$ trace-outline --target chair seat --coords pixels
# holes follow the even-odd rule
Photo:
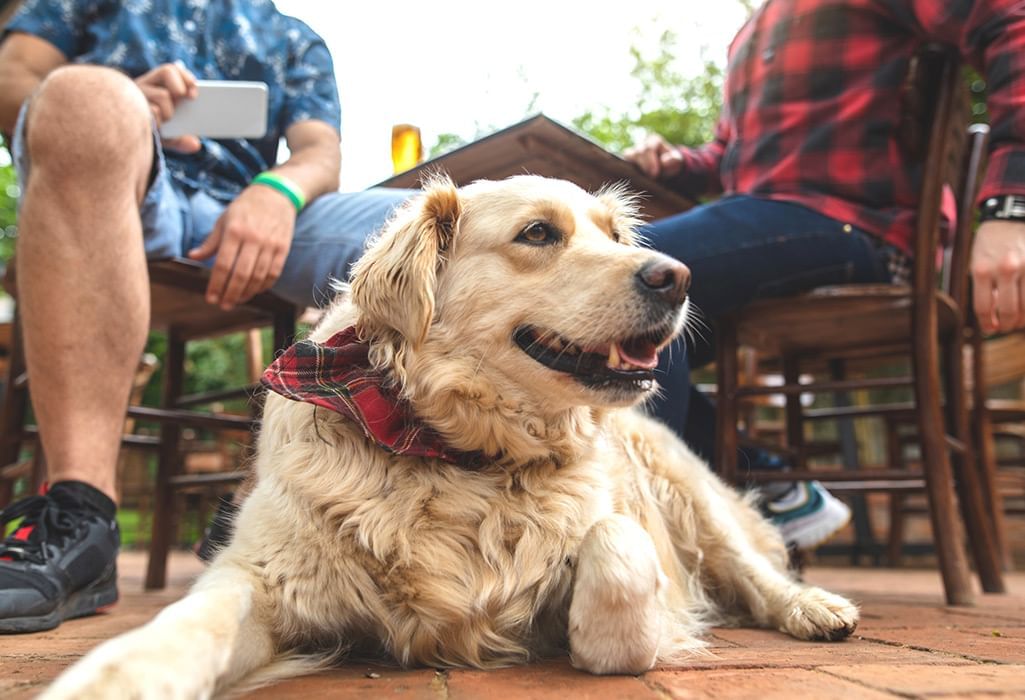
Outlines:
[[[166,331],[173,326],[182,337],[190,340],[216,334],[223,334],[267,324],[271,315],[276,311],[295,311],[295,306],[271,292],[264,292],[228,311],[205,302],[204,296],[209,277],[209,269],[188,259],[174,258],[160,261],[151,261],[148,266],[151,294],[151,328]]]
[[[995,424],[1018,422],[1025,421],[1025,401],[1018,399],[987,399],[986,406],[989,412],[991,422]]]
[[[903,285],[839,285],[818,288],[799,296],[759,301],[748,306],[736,316],[738,339],[742,346],[754,347],[761,352],[796,354],[815,356],[853,353],[859,348],[877,349],[908,346],[911,338],[911,288]],[[958,315],[956,304],[946,293],[937,292],[938,323],[941,334],[950,333],[956,326]]]

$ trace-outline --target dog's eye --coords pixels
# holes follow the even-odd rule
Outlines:
[[[545,222],[536,221],[529,224],[520,232],[514,241],[536,246],[549,245],[559,242],[560,238],[558,231],[549,224]]]

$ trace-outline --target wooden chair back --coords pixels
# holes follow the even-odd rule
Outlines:
[[[839,285],[819,288],[795,297],[758,301],[718,321],[717,367],[720,398],[717,414],[717,461],[720,473],[730,482],[755,483],[780,480],[779,471],[738,469],[738,402],[772,392],[786,395],[786,444],[781,452],[791,458],[790,480],[822,480],[830,489],[854,492],[882,490],[897,493],[924,489],[928,496],[935,545],[949,603],[964,604],[973,598],[961,538],[957,504],[961,508],[985,591],[1004,589],[991,524],[973,459],[962,361],[967,295],[966,276],[972,217],[968,193],[978,174],[960,177],[967,129],[968,101],[956,52],[931,44],[918,53],[912,64],[908,84],[909,104],[918,108],[907,123],[917,128],[902,131],[903,144],[922,173],[912,252],[914,259],[910,285]],[[916,421],[923,470],[909,469],[902,462],[869,469],[813,470],[805,464],[812,447],[805,444],[803,425],[810,420],[846,421],[861,416],[905,416]],[[912,388],[915,402],[802,409],[800,395],[903,388]],[[738,384],[737,350],[743,344],[780,359],[785,383],[780,387],[742,386]],[[911,368],[908,377],[849,377],[848,362],[901,357]],[[942,237],[944,201],[956,189],[963,222]],[[806,371],[821,375],[826,367],[830,378],[803,382],[801,377]]]

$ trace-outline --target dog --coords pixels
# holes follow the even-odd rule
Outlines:
[[[639,674],[658,664],[679,664],[702,649],[701,634],[712,623],[776,628],[801,640],[838,640],[852,634],[859,616],[854,603],[798,581],[788,572],[785,543],[752,502],[723,483],[668,430],[634,408],[655,390],[658,354],[686,325],[689,271],[683,264],[639,245],[636,201],[616,186],[591,195],[567,181],[521,176],[457,188],[440,176],[394,216],[354,267],[352,281],[311,335],[275,362],[265,376],[268,391],[255,464],[258,482],[238,513],[235,535],[186,597],[166,608],[151,623],[102,644],[65,672],[44,694],[44,698],[198,698],[323,667],[348,654],[383,653],[404,666],[493,668],[569,652],[573,666],[595,674]]]

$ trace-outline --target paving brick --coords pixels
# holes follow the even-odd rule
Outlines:
[[[473,671],[453,670],[448,673],[447,696],[450,700],[496,700],[529,698],[535,700],[660,700],[660,694],[648,687],[640,678],[629,676],[595,676],[573,669],[566,660],[557,660],[521,667],[488,671]]]
[[[893,665],[872,664],[853,666],[825,666],[818,669],[838,677],[857,682],[871,688],[899,693],[908,696],[946,695],[956,693],[1006,693],[1025,694],[1025,665],[1005,665],[983,664],[955,667],[916,665]]]
[[[523,667],[485,672],[456,670],[438,675],[432,669],[409,671],[352,664],[332,672],[283,682],[247,696],[264,699],[336,697],[480,700],[521,697],[563,700],[621,698],[646,700],[695,697],[821,698],[884,697],[886,692],[897,692],[906,697],[1025,697],[1025,573],[1008,575],[1009,593],[1003,596],[979,595],[975,607],[946,607],[936,571],[835,568],[812,569],[806,578],[829,589],[859,598],[864,620],[853,638],[840,643],[804,643],[772,630],[716,629],[709,631],[710,655],[698,656],[679,668],[661,668],[640,678],[628,676],[597,677],[573,670],[565,659]],[[103,639],[145,623],[164,606],[181,596],[203,566],[189,553],[172,554],[168,589],[160,592],[142,592],[145,555],[126,552],[119,561],[122,602],[109,614],[68,622],[53,632],[0,638],[0,699],[11,700],[34,697],[55,675]]]
[[[962,659],[913,649],[861,641],[852,640],[842,645],[824,645],[795,642],[775,647],[746,648],[740,647],[715,649],[713,654],[706,656],[696,656],[680,668],[690,669],[717,669],[798,668],[812,668],[825,665],[846,664],[911,663],[925,665],[931,664],[958,665],[972,663]]]
[[[884,630],[872,632],[869,637],[883,641],[942,652],[953,655],[1001,663],[1025,664],[1025,628],[1002,628],[994,627],[987,629],[917,628],[908,630]]]
[[[984,629],[1007,625],[1025,627],[1025,611],[1020,616],[1011,611],[992,609],[946,607],[938,605],[925,605],[918,603],[883,602],[871,600],[867,607],[863,606],[858,631],[865,632],[886,629],[942,626]]]
[[[405,671],[386,667],[354,665],[344,669],[286,681],[260,689],[245,696],[253,700],[310,700],[314,698],[350,699],[385,698],[393,700],[439,700],[444,697],[444,676],[433,670],[419,670]]]
[[[54,633],[43,633],[31,635],[18,636],[13,644],[9,639],[5,639],[4,658],[11,660],[21,658],[65,658],[72,659],[82,655],[103,641],[99,639],[65,638]]]
[[[727,644],[712,648],[713,658],[696,657],[688,668],[743,667],[811,667],[843,663],[886,663],[951,664],[972,663],[967,660],[953,658],[949,655],[921,651],[897,644],[875,642],[856,634],[847,640],[832,643],[800,641],[778,632],[766,630],[718,628],[711,635]]]
[[[878,700],[897,697],[889,693],[867,688],[863,685],[818,672],[800,669],[778,669],[753,673],[749,671],[663,671],[650,673],[644,676],[645,682],[656,687],[674,700],[689,700],[729,698],[757,698],[761,700],[795,700],[804,698],[818,700],[825,698],[832,700],[843,700],[848,698],[862,700]]]

